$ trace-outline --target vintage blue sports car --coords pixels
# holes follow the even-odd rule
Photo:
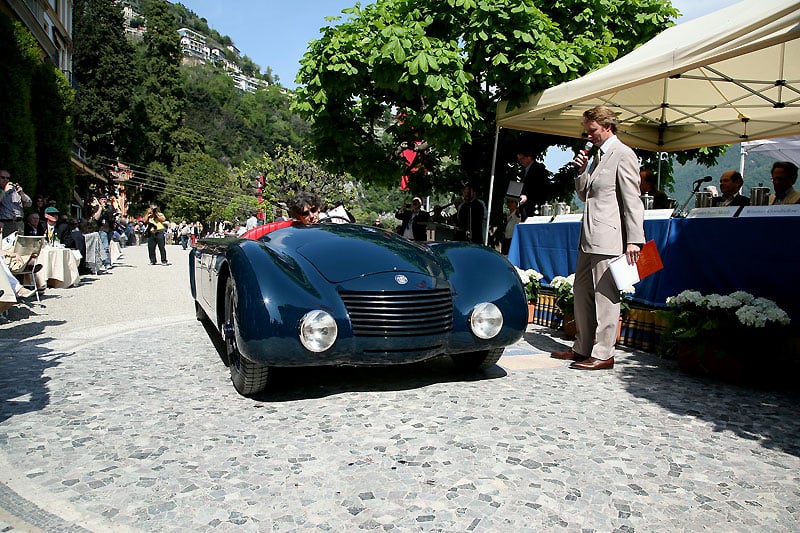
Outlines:
[[[333,365],[381,366],[415,362],[446,354],[461,368],[477,370],[495,365],[505,347],[520,339],[526,327],[527,309],[523,287],[513,266],[500,254],[483,246],[458,242],[418,244],[384,229],[355,224],[322,223],[309,226],[291,226],[273,231],[256,240],[236,238],[208,238],[199,241],[189,260],[191,290],[199,319],[209,319],[222,336],[234,387],[241,395],[254,395],[266,387],[270,367]]]

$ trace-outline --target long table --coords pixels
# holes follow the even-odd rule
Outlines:
[[[726,294],[740,289],[775,301],[788,312],[794,323],[800,318],[800,217],[754,217],[750,218],[685,218],[644,220],[646,240],[654,240],[661,255],[665,269],[637,283],[634,301],[656,307],[664,306],[666,298],[690,288],[704,294],[713,293]],[[508,257],[512,263],[523,269],[532,268],[542,273],[546,283],[558,275],[565,276],[575,272],[581,222],[552,222],[541,224],[518,224],[515,229]]]

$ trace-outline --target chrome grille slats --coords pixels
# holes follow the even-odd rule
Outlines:
[[[341,291],[340,295],[345,304],[352,323],[355,336],[380,337],[401,337],[431,335],[436,335],[448,332],[452,326],[452,301],[449,289],[428,290],[358,292],[354,291]]]

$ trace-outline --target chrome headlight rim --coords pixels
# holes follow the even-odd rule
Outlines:
[[[332,347],[338,337],[338,327],[334,318],[330,313],[322,310],[312,310],[303,315],[299,323],[298,330],[299,339],[302,345],[308,350],[314,353],[320,353],[325,351]]]
[[[472,333],[477,337],[485,340],[494,338],[499,334],[503,326],[503,315],[499,308],[494,304],[490,302],[483,302],[474,306],[470,313],[469,322]]]

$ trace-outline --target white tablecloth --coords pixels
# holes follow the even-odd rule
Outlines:
[[[37,263],[42,265],[43,268],[35,274],[38,287],[50,286],[51,287],[70,287],[76,284],[81,280],[78,271],[78,266],[80,258],[80,253],[75,250],[67,248],[58,248],[47,246],[40,251]]]

